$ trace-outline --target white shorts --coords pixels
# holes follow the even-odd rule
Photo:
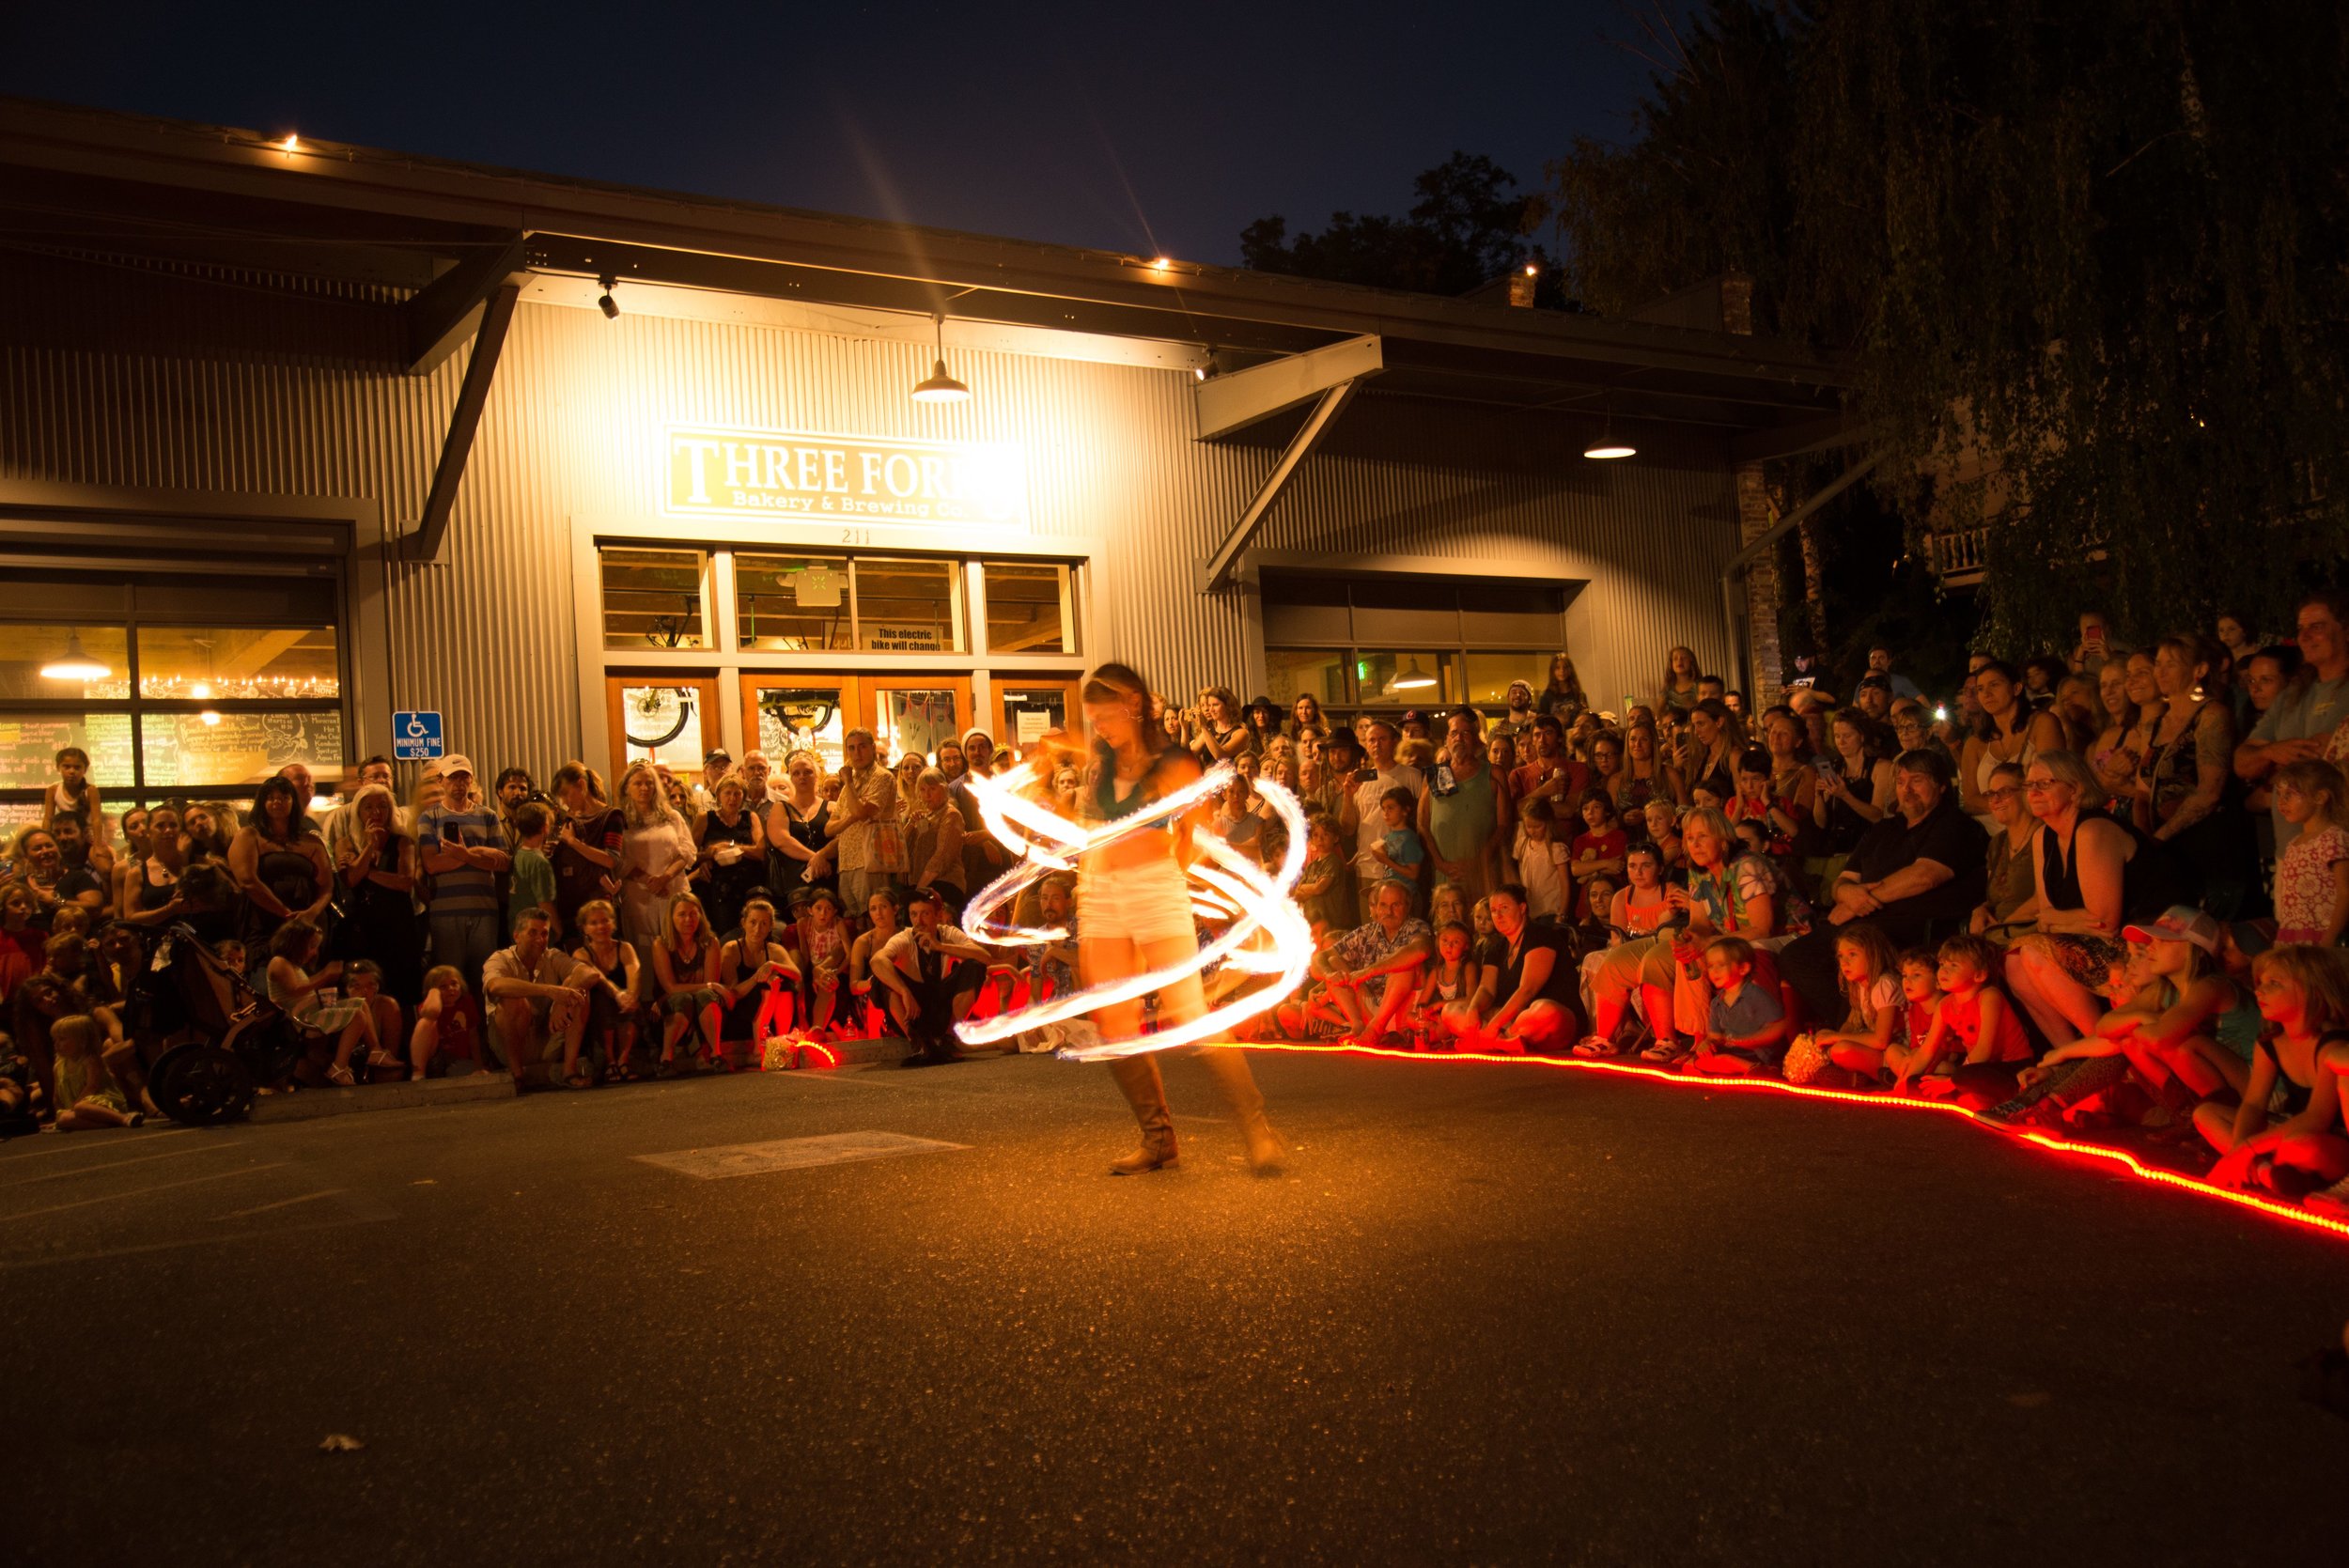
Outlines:
[[[1196,933],[1188,882],[1183,871],[1170,859],[1125,868],[1085,870],[1077,880],[1080,936],[1123,936],[1142,945],[1178,939],[1196,941]]]

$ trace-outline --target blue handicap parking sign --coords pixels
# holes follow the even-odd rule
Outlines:
[[[408,761],[434,760],[444,756],[442,714],[436,711],[398,711],[393,715],[393,754],[396,760]]]

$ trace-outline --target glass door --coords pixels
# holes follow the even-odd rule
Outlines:
[[[836,771],[843,764],[846,731],[864,722],[857,676],[754,671],[741,676],[742,730],[747,747],[764,752],[778,775],[791,752],[809,749],[818,755],[821,771]]]
[[[614,771],[611,785],[615,791],[629,763],[647,759],[665,766],[687,779],[698,778],[706,753],[719,740],[714,707],[717,698],[716,679],[688,676],[612,675],[607,677],[607,716],[613,743]]]
[[[1079,704],[1080,682],[1056,681],[1032,676],[999,676],[994,685],[997,703],[996,728],[991,734],[999,746],[1020,752],[1047,732],[1058,730],[1073,734],[1081,727],[1082,718]]]
[[[934,761],[941,741],[958,740],[972,722],[971,682],[967,676],[862,676],[867,724],[873,731],[883,760],[892,762],[908,753],[918,753]]]

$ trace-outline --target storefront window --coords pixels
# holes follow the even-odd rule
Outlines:
[[[1069,728],[1068,690],[1065,685],[1029,688],[1014,685],[1001,687],[1006,734],[991,737],[1002,746],[1023,746],[1052,731],[1066,731]]]
[[[340,695],[340,666],[335,629],[331,627],[265,629],[142,626],[137,636],[139,693],[142,697],[192,700],[271,700],[332,699]]]
[[[1391,651],[1357,650],[1354,668],[1361,705],[1368,706],[1427,706],[1459,702],[1458,655],[1440,651]]]
[[[816,753],[824,770],[837,770],[845,760],[844,737],[851,722],[842,706],[842,691],[838,686],[760,685],[754,692],[758,749],[765,753],[778,774],[790,753],[805,749]]]
[[[852,564],[856,644],[861,651],[962,653],[960,569],[957,562],[858,558]]]
[[[1066,653],[1076,651],[1069,631],[1069,569],[1066,564],[987,562],[983,566],[987,615],[988,651],[996,653]]]
[[[116,700],[129,695],[129,664],[126,629],[119,626],[12,624],[0,629],[0,700]]]
[[[959,739],[964,725],[957,691],[950,689],[920,690],[887,689],[878,692],[876,739],[882,757],[892,761],[908,753],[918,753],[933,760],[941,741]]]
[[[1299,696],[1310,694],[1325,706],[1345,706],[1351,701],[1346,689],[1346,653],[1343,649],[1267,649],[1267,694],[1284,710],[1290,709]]]
[[[848,560],[834,556],[738,553],[735,558],[735,592],[739,647],[776,652],[844,650],[856,646],[851,620]]]
[[[706,753],[701,705],[694,688],[649,684],[624,684],[618,695],[625,736],[625,756],[628,761],[648,760],[667,765],[674,770],[697,777]]]
[[[700,551],[609,546],[599,550],[604,646],[615,649],[697,649],[708,645],[703,599],[706,555]]]
[[[1475,650],[1466,654],[1465,668],[1466,703],[1482,707],[1504,707],[1508,687],[1515,681],[1528,682],[1537,695],[1547,685],[1549,655],[1539,651],[1511,651]]]

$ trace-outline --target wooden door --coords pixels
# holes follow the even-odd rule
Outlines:
[[[927,675],[884,676],[861,676],[865,725],[873,731],[883,762],[892,763],[908,752],[918,752],[934,761],[941,741],[957,740],[975,722],[969,676]]]
[[[1049,676],[998,675],[992,683],[995,700],[994,729],[989,733],[999,747],[1018,754],[1024,752],[1027,743],[1048,730],[1061,730],[1074,737],[1083,726],[1079,701],[1080,682]]]
[[[849,728],[870,723],[862,706],[863,693],[858,676],[757,670],[741,675],[742,733],[746,749],[764,752],[775,774],[780,776],[788,754],[802,748],[817,753],[822,772],[836,771],[843,764],[843,738]]]
[[[611,786],[615,792],[629,764],[646,758],[664,765],[688,781],[699,778],[706,752],[719,743],[720,729],[715,711],[718,683],[715,678],[664,674],[607,675],[607,716],[614,751]]]

